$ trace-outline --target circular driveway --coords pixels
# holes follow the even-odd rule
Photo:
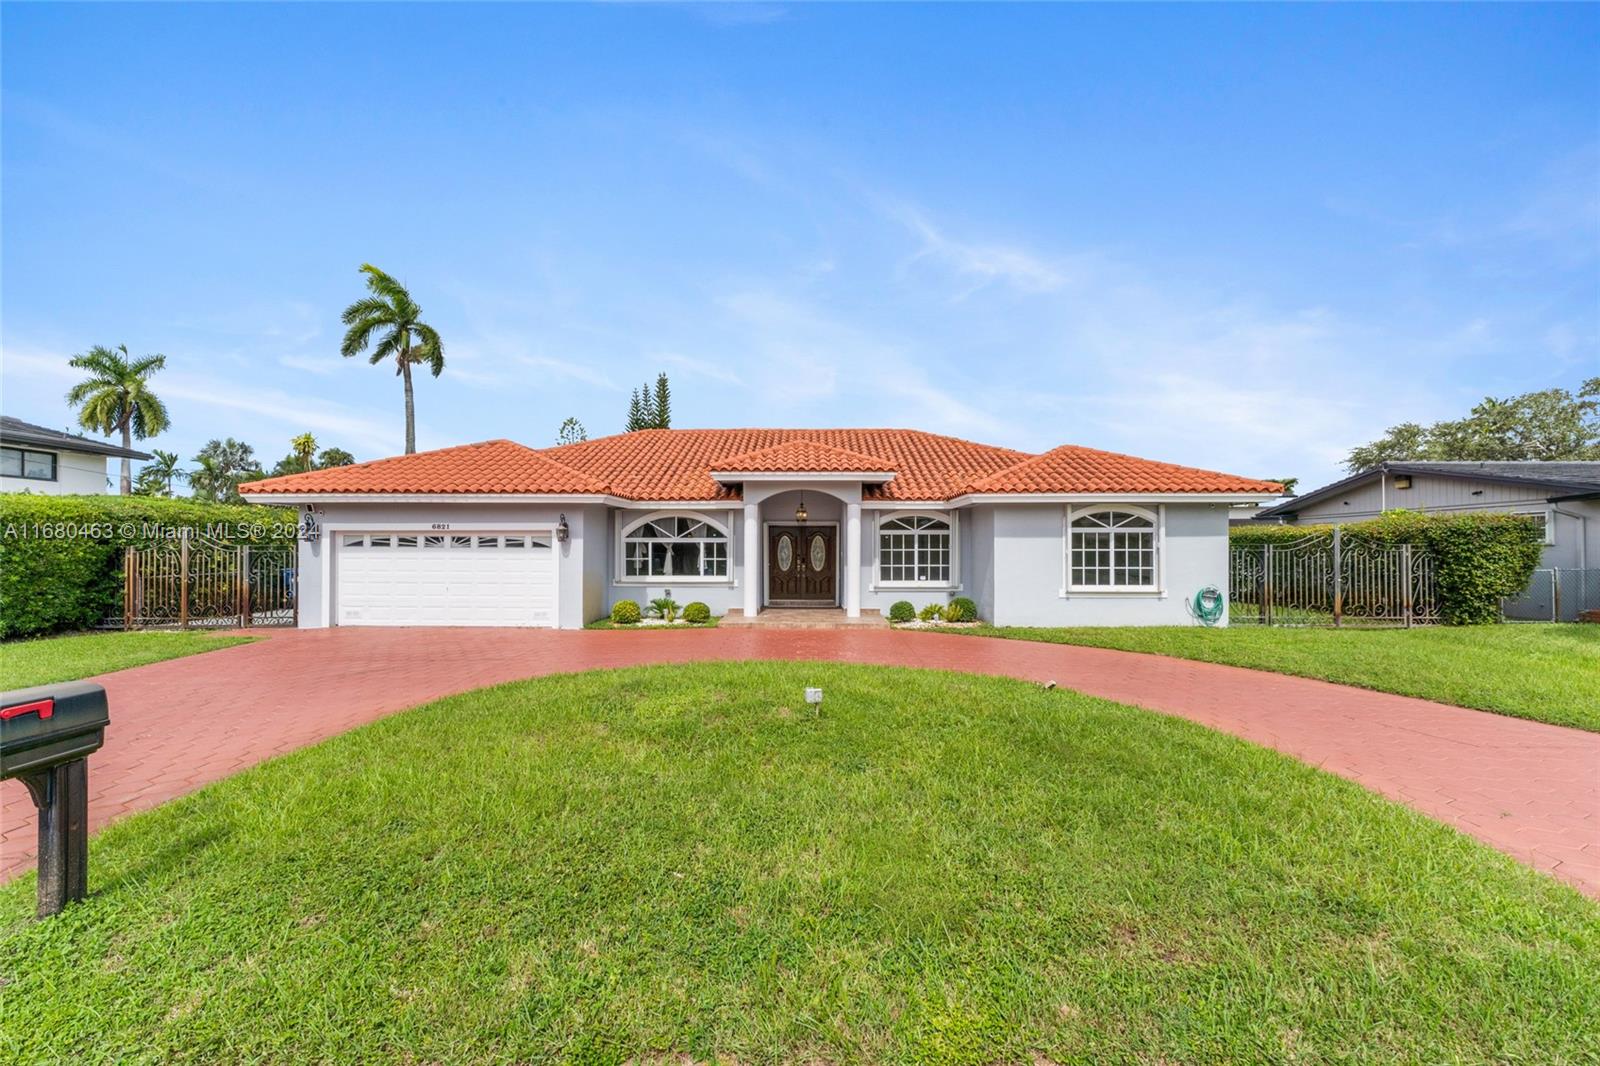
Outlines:
[[[1283,675],[1127,652],[1000,639],[884,630],[770,630],[731,627],[700,631],[559,631],[512,629],[362,628],[262,631],[263,641],[103,675],[112,708],[106,747],[90,760],[91,827],[155,805],[257,763],[406,708],[455,692],[546,674],[659,663],[720,660],[807,659],[957,670],[1043,682],[1181,717],[1284,752],[1417,809],[1600,898],[1600,734]],[[30,867],[35,849],[33,809],[20,783],[0,782],[0,878]]]

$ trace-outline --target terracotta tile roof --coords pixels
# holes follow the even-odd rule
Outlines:
[[[501,439],[262,480],[239,486],[246,496],[291,493],[477,494],[498,493],[605,493],[607,487],[595,478],[565,466],[541,452],[509,440]]]
[[[642,430],[549,449],[546,454],[609,484],[616,495],[638,500],[737,500],[740,493],[710,478],[711,470],[723,471],[727,462],[795,441],[870,457],[876,468],[897,471],[896,477],[882,486],[867,486],[863,494],[869,499],[944,500],[973,479],[985,477],[1030,457],[1027,453],[914,430],[894,429],[687,429],[683,430]]]
[[[971,483],[965,491],[975,493],[1280,493],[1280,484],[1156,461],[1074,445],[1065,445],[1028,459],[998,473]]]
[[[797,439],[714,462],[713,469],[717,472],[742,473],[857,472],[883,472],[895,469],[890,460],[824,444],[808,439]]]
[[[720,430],[643,430],[538,451],[504,439],[248,483],[240,491],[251,496],[296,493],[451,494],[607,494],[639,501],[732,501],[740,498],[738,486],[718,483],[710,472],[894,471],[895,476],[885,484],[863,486],[865,500],[943,501],[967,493],[1156,493],[1165,492],[1276,493],[1276,484],[1070,445],[1037,455],[914,430],[892,429],[728,429]]]

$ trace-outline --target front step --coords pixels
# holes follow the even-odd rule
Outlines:
[[[888,622],[879,611],[863,610],[859,618],[848,618],[842,608],[766,608],[754,617],[746,616],[741,609],[730,609],[719,621],[720,626],[745,626],[776,629],[833,629],[888,628]]]

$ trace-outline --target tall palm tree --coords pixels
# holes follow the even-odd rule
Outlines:
[[[165,357],[159,353],[132,360],[125,344],[113,349],[98,345],[70,360],[71,367],[89,372],[89,377],[72,387],[65,396],[69,405],[80,408],[79,423],[85,428],[98,431],[107,436],[120,431],[123,449],[131,449],[133,436],[142,439],[164,432],[170,425],[165,405],[149,388],[149,377],[164,367]],[[121,459],[120,489],[122,496],[131,494],[132,480],[130,459]]]
[[[295,436],[291,441],[292,452],[301,463],[302,471],[309,471],[313,468],[314,460],[318,445],[313,433],[307,432]]]
[[[404,383],[406,454],[415,453],[414,403],[411,367],[415,364],[426,364],[436,378],[444,367],[443,345],[437,331],[421,321],[422,311],[402,284],[371,264],[361,266],[371,295],[352,303],[341,315],[342,322],[348,327],[341,345],[341,353],[345,358],[354,356],[371,346],[368,363],[375,365],[392,358]]]

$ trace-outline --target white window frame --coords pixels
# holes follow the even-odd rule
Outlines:
[[[649,512],[639,516],[632,516],[618,511],[614,558],[614,584],[634,586],[685,584],[717,586],[733,586],[736,568],[734,538],[731,523],[716,519],[706,512],[678,509]],[[629,534],[642,525],[665,518],[681,518],[703,523],[723,534],[723,540],[711,542],[725,544],[727,560],[727,575],[627,575],[626,546]],[[705,539],[695,539],[689,542],[705,544]]]
[[[1061,596],[1145,596],[1162,598],[1166,596],[1165,568],[1166,546],[1166,504],[1160,504],[1154,509],[1129,503],[1107,502],[1079,506],[1067,505],[1063,513],[1061,557]],[[1151,520],[1153,524],[1154,582],[1149,585],[1077,585],[1072,583],[1072,547],[1073,521],[1085,515],[1113,511],[1132,513]]]
[[[1555,533],[1555,513],[1550,507],[1545,509],[1518,511],[1514,513],[1521,516],[1542,518],[1544,535],[1542,542],[1544,546],[1552,546],[1556,544]]]
[[[961,589],[960,576],[960,562],[961,554],[959,513],[953,510],[947,511],[920,509],[907,509],[890,511],[874,511],[871,534],[872,552],[870,590],[916,589],[948,591]],[[948,523],[950,567],[948,580],[904,581],[890,581],[882,578],[882,523],[908,517],[921,517]]]

